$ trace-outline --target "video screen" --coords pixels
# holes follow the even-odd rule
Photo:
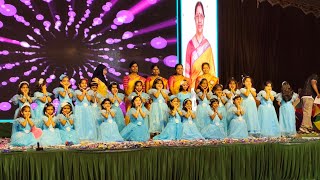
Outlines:
[[[18,84],[23,80],[30,82],[30,91],[34,92],[35,84],[40,78],[44,78],[48,84],[49,91],[59,86],[59,76],[64,73],[71,77],[72,88],[77,88],[77,83],[81,77],[90,79],[95,68],[100,62],[108,67],[107,80],[118,82],[122,89],[122,77],[128,74],[129,64],[132,60],[138,62],[140,75],[147,76],[151,74],[151,65],[156,64],[160,65],[161,75],[167,78],[174,73],[174,67],[178,61],[177,52],[176,1],[168,0],[113,0],[109,1],[103,0],[30,0],[0,0],[0,89],[2,93],[0,97],[0,119],[12,119],[17,106],[11,105],[10,100],[18,91]]]

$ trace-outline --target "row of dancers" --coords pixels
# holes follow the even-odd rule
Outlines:
[[[23,82],[19,83],[19,93],[12,98],[12,102],[20,105],[15,114],[16,120],[13,125],[12,138],[11,144],[17,146],[33,145],[36,141],[33,133],[34,129],[39,128],[43,129],[43,134],[38,140],[43,145],[57,145],[69,141],[76,143],[84,140],[91,141],[148,141],[152,137],[157,140],[202,139],[245,138],[252,136],[257,137],[267,137],[292,136],[296,135],[294,107],[293,102],[299,97],[292,90],[288,82],[282,83],[282,92],[277,94],[272,89],[272,83],[267,81],[263,90],[258,93],[252,86],[252,79],[248,76],[243,78],[244,88],[237,89],[237,82],[233,78],[229,81],[227,89],[223,90],[223,86],[219,84],[215,85],[211,90],[208,82],[205,78],[201,79],[195,91],[197,102],[196,111],[192,111],[194,102],[192,98],[193,94],[189,90],[188,81],[181,81],[179,92],[176,96],[170,95],[168,90],[164,88],[164,83],[161,78],[155,79],[151,88],[146,94],[143,89],[143,81],[135,81],[134,90],[128,97],[119,92],[119,88],[117,83],[112,82],[109,87],[110,92],[104,97],[97,92],[98,83],[92,82],[88,88],[88,80],[82,78],[78,84],[78,89],[74,91],[70,87],[69,76],[61,75],[60,80],[61,87],[53,89],[54,96],[59,99],[60,103],[57,109],[51,104],[51,93],[47,92],[45,83],[41,78],[38,83],[38,91],[34,92],[34,97],[30,97],[29,82]],[[120,106],[126,98],[132,102],[125,115],[130,119],[130,123],[126,125],[123,111]],[[278,101],[280,105],[279,122],[273,103],[274,99]],[[33,109],[29,106],[33,101],[37,103],[37,107]],[[257,109],[256,100],[261,102]]]

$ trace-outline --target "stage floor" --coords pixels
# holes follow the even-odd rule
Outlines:
[[[86,148],[72,149],[46,149],[43,151],[28,150],[24,151],[3,151],[0,154],[0,174],[3,179],[87,179],[135,179],[139,180],[146,179],[161,179],[165,180],[174,179],[247,179],[320,179],[320,141],[313,138],[305,140],[300,138],[288,141],[282,140],[276,140],[269,142],[260,140],[256,140],[232,142],[226,141],[214,144],[204,143],[201,146],[200,143],[187,141],[181,142],[181,147],[173,146],[166,146],[160,143],[170,143],[168,142],[160,142],[152,147],[143,147],[143,145],[120,150],[110,150],[102,146],[91,149]]]

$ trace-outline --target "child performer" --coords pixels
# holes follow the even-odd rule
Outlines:
[[[212,98],[210,102],[210,106],[212,111],[210,112],[210,116],[212,120],[211,123],[202,129],[201,133],[205,139],[222,139],[226,138],[226,133],[224,128],[224,124],[221,122],[224,117],[223,116],[221,112],[219,112],[219,100],[215,98]]]
[[[148,92],[152,98],[153,101],[151,105],[149,120],[149,131],[152,135],[157,134],[159,134],[164,128],[168,119],[168,114],[169,110],[167,104],[166,104],[168,97],[169,90],[164,89],[164,85],[162,79],[159,78],[155,80],[154,81],[152,88]]]
[[[192,111],[192,101],[189,99],[185,99],[183,103],[182,118],[183,125],[182,126],[182,135],[181,139],[190,140],[195,140],[204,139],[204,138],[199,131],[196,125],[196,124],[192,121],[196,119],[196,115],[194,111]]]
[[[237,95],[233,98],[233,101],[234,105],[229,108],[229,116],[231,120],[230,121],[228,133],[228,136],[229,138],[240,139],[248,138],[248,133],[246,121],[243,118],[244,113],[245,115],[245,111],[243,107],[241,107],[241,100],[242,100],[241,96]]]
[[[44,108],[43,114],[45,115],[42,117],[43,123],[43,133],[40,139],[40,144],[43,146],[50,146],[61,145],[62,143],[59,129],[57,127],[56,129],[57,121],[57,120],[55,116],[55,109],[52,103],[47,103]]]
[[[60,114],[57,115],[57,118],[59,122],[59,126],[61,139],[63,143],[70,142],[71,142],[74,144],[78,144],[80,143],[78,134],[75,129],[74,126],[75,117],[73,113],[72,105],[70,103],[66,102],[65,102],[61,104],[61,109]]]
[[[43,78],[40,78],[36,86],[36,91],[34,94],[34,101],[37,105],[37,106],[34,111],[35,117],[34,116],[35,121],[35,125],[38,127],[43,127],[42,120],[43,115],[44,107],[47,103],[51,103],[52,101],[51,97],[49,97],[53,95],[51,94],[53,93],[47,92],[47,88],[46,83]]]
[[[279,122],[281,134],[284,136],[295,136],[297,132],[296,131],[296,126],[295,111],[294,106],[293,104],[298,97],[298,94],[294,93],[289,83],[285,81],[282,84],[281,91],[282,92],[277,95],[277,100],[280,106],[279,113]]]
[[[101,113],[103,117],[103,121],[101,125],[100,126],[100,130],[99,132],[101,133],[100,137],[101,139],[99,140],[106,142],[120,142],[124,141],[119,132],[119,130],[117,124],[114,119],[116,117],[116,113],[120,113],[112,108],[112,103],[110,99],[107,98],[103,100],[101,104],[102,108]],[[122,113],[122,111],[119,112]]]
[[[247,76],[244,76],[242,82],[245,87],[240,89],[241,95],[241,96],[243,99],[242,105],[246,113],[245,113],[243,118],[246,120],[249,134],[252,136],[260,136],[260,124],[259,124],[257,108],[255,100],[256,94],[256,88],[255,90],[252,86],[252,81],[251,77]]]
[[[22,106],[25,105],[29,105],[31,107],[30,105],[32,102],[32,98],[30,96],[31,92],[30,94],[29,83],[27,81],[23,81],[19,83],[19,85],[18,94],[14,95],[11,99],[12,103],[19,106],[16,110],[14,115],[14,119],[15,119],[19,116],[19,112]],[[30,111],[31,110],[32,117],[34,117],[34,113],[31,108]]]
[[[108,96],[110,101],[112,102],[112,108],[115,112],[115,114],[114,121],[116,122],[119,129],[119,131],[123,131],[122,130],[125,126],[125,121],[123,113],[120,107],[120,104],[123,102],[124,98],[124,94],[118,92],[118,84],[115,82],[111,82],[109,86],[109,88],[111,92]]]
[[[18,113],[18,118],[14,120],[12,127],[12,133],[10,146],[31,146],[36,145],[37,141],[35,138],[35,136],[31,132],[32,128],[34,125],[33,121],[31,118],[31,108],[29,104],[24,104],[26,105],[23,105]]]
[[[120,133],[123,138],[128,141],[147,141],[150,137],[148,128],[145,123],[145,119],[143,118],[146,118],[149,112],[145,109],[142,108],[143,104],[141,99],[139,96],[135,96],[132,100],[132,104],[130,109],[127,113],[130,118],[130,122]]]
[[[177,140],[181,139],[182,133],[182,128],[181,117],[182,113],[180,109],[179,103],[179,99],[174,95],[172,95],[171,97],[170,95],[170,100],[168,104],[168,105],[170,109],[169,115],[169,119],[167,124],[163,131],[158,135],[153,138],[155,140]]]
[[[197,95],[197,99],[199,103],[196,110],[197,118],[195,122],[199,130],[201,130],[205,127],[210,124],[211,119],[208,113],[208,112],[210,109],[209,105],[210,101],[210,100],[213,96],[212,92],[210,90],[208,85],[208,81],[206,79],[202,79],[199,84],[196,91]]]
[[[94,116],[91,115],[93,115],[93,111],[91,106],[90,105],[91,97],[88,93],[88,89],[87,85],[88,81],[87,79],[81,79],[78,85],[79,89],[75,91],[76,98],[75,115],[75,120],[76,118],[75,124],[75,128],[79,136],[80,140],[90,141],[94,141],[97,140],[97,122]]]

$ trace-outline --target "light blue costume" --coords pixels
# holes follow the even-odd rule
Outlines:
[[[198,104],[196,112],[196,117],[195,122],[199,130],[201,130],[205,127],[210,124],[211,119],[209,115],[210,105],[210,99],[212,99],[213,95],[211,91],[206,95],[208,95],[208,99],[206,96],[202,101],[200,97],[203,95],[203,92],[198,92],[197,95]]]
[[[153,138],[155,140],[177,140],[181,139],[182,133],[182,124],[180,115],[176,112],[175,116],[169,115],[169,119],[167,124],[163,131],[158,135]]]
[[[234,105],[233,105],[229,108],[228,113],[228,117],[230,118],[230,122],[228,132],[228,136],[229,138],[240,139],[248,138],[249,134],[248,135],[247,125],[245,119],[241,115],[239,116],[236,114],[238,110],[236,106]],[[244,111],[245,111],[242,107],[240,108]]]
[[[231,98],[229,99],[228,100],[226,104],[225,105],[226,109],[228,110],[233,104],[233,99],[236,95],[240,95],[240,92],[237,88],[235,92],[233,92],[228,89],[224,89],[223,92],[226,94],[231,94]]]
[[[82,101],[80,101],[76,96],[76,102],[75,111],[74,113],[76,121],[74,122],[75,130],[77,131],[80,140],[88,140],[93,141],[97,140],[97,128],[98,124],[97,121],[93,115],[94,113],[91,104],[88,100],[86,96],[85,95]],[[78,96],[82,94],[81,90],[76,90],[74,95]]]
[[[18,107],[15,112],[14,117],[14,119],[18,118],[20,110],[22,107],[23,106],[27,105],[31,107],[29,101],[28,103],[27,99],[25,103],[22,103],[19,99],[23,98],[25,97],[21,94],[17,94],[13,96],[10,100],[14,105],[18,105]],[[39,121],[35,119],[34,118],[34,110],[33,112],[32,108],[30,108],[31,110],[31,116],[35,121]],[[33,98],[31,97],[30,97],[31,99]]]
[[[42,135],[40,139],[40,145],[43,146],[50,146],[61,145],[62,143],[59,129],[52,126],[52,124],[51,123],[49,127],[44,123],[48,121],[48,117],[47,116],[43,116],[42,119],[44,121],[43,126],[43,131]],[[58,123],[56,117],[53,117],[53,121],[56,123]]]
[[[277,95],[277,101],[281,103],[281,105],[279,109],[279,122],[281,134],[285,136],[292,136],[296,134],[296,124],[295,111],[294,107],[292,103],[298,98],[298,94],[294,93],[290,101],[285,101],[282,96],[282,92]]]
[[[256,104],[255,99],[250,92],[248,96],[245,96],[244,94],[247,89],[245,88],[240,88],[241,96],[243,99],[242,106],[245,110],[246,113],[245,113],[243,117],[246,121],[249,134],[253,134],[257,135],[260,134],[260,126],[258,117],[258,113]],[[252,87],[253,91],[257,91],[253,88]]]
[[[130,122],[120,133],[123,138],[128,141],[147,141],[150,137],[149,131],[144,119],[141,115],[140,112],[137,118],[136,118],[132,115],[135,114],[137,112],[135,108],[131,108],[128,112],[127,114],[130,118]],[[148,114],[148,111],[144,111],[144,113]]]
[[[190,92],[185,93],[181,92],[180,91],[177,95],[177,96],[180,101],[180,109],[184,108],[183,107],[183,103],[185,99],[191,99],[192,95]]]
[[[43,113],[45,105],[46,103],[47,105],[48,101],[46,98],[46,102],[41,102],[43,101],[39,100],[45,96],[42,92],[35,92],[34,95],[33,100],[37,105],[37,106],[34,110],[34,116],[35,122],[34,122],[37,127],[41,128],[43,125],[42,117],[44,116],[44,113]],[[52,93],[48,93],[50,92],[46,93],[46,95],[47,96],[52,96]]]
[[[183,113],[182,120],[183,123],[182,128],[182,135],[181,139],[190,140],[195,140],[204,139],[196,125],[193,121],[192,117],[187,118],[184,116],[188,113],[186,111],[182,110],[182,115]],[[194,111],[193,113],[195,113]]]
[[[104,118],[102,123],[100,126],[100,133],[101,133],[99,141],[108,142],[120,142],[124,141],[119,132],[119,130],[117,124],[110,114],[108,114],[108,118],[102,117]],[[105,114],[108,112],[105,110],[101,110],[102,115],[103,114]],[[114,113],[118,113],[116,110],[112,109],[110,110]],[[122,114],[122,111],[121,112]]]
[[[221,99],[219,98],[215,95],[213,95],[213,98],[218,99],[219,103],[218,112],[221,113],[222,117],[223,117],[221,121],[222,125],[223,124],[225,132],[227,132],[229,124],[229,122],[227,122],[227,110],[225,106],[222,101],[222,99],[226,102],[228,101],[227,97],[223,96],[221,96]]]
[[[12,130],[11,141],[10,145],[13,146],[29,146],[36,145],[37,141],[31,131],[31,127],[29,123],[27,122],[26,126],[24,127],[20,124],[26,120],[23,118],[18,118],[16,119],[15,119],[12,125]]]
[[[149,94],[142,92],[140,97],[146,101],[147,102],[148,102],[150,98]],[[131,102],[132,100],[136,95],[137,97],[137,93],[136,92],[132,92],[128,97],[128,98]],[[143,118],[145,119],[145,122],[149,130],[149,118],[150,114],[148,114],[147,117]],[[145,111],[148,111],[145,106],[145,103],[142,102],[143,104],[142,108],[144,112]]]
[[[258,93],[257,98],[261,103],[258,109],[258,115],[260,123],[261,131],[261,135],[264,137],[279,137],[281,136],[279,123],[275,109],[273,105],[273,101],[269,98],[268,100],[265,99],[266,95],[266,92],[263,90]],[[275,97],[276,97],[276,93],[273,91],[271,91],[271,95]]]
[[[125,122],[123,112],[120,107],[120,103],[116,100],[115,101],[112,105],[112,109],[115,110],[116,116],[114,117],[114,121],[117,123],[119,131],[123,131],[122,130],[125,126]],[[118,98],[123,102],[125,95],[121,93],[117,93]],[[113,99],[114,97],[114,95],[110,93],[108,95],[109,98]]]
[[[152,102],[150,110],[149,123],[149,132],[152,133],[157,133],[162,132],[162,131],[166,125],[168,118],[168,114],[169,110],[165,99],[164,98],[161,93],[159,95],[157,99],[153,94],[157,92],[157,90],[155,89],[150,89],[148,93],[149,93],[152,98],[153,102]],[[162,89],[163,92],[168,95],[169,93],[169,91],[164,89]]]
[[[68,142],[72,142],[74,144],[78,144],[80,143],[78,134],[77,133],[75,129],[73,124],[70,123],[70,120],[77,121],[72,113],[68,119],[65,115],[61,114],[60,114],[56,116],[59,122],[60,135],[61,137],[62,143]],[[66,120],[66,121],[65,125],[62,125],[61,120]]]
[[[54,94],[56,99],[57,97],[59,101],[59,107],[58,105],[57,113],[60,113],[61,108],[61,104],[65,102],[67,102],[71,104],[73,110],[74,108],[72,101],[72,97],[71,96],[70,98],[68,93],[66,93],[65,97],[63,97],[58,93],[63,92],[65,91],[63,87],[58,87],[53,90],[53,94]],[[74,96],[74,92],[73,89],[69,88],[71,94]]]
[[[216,114],[213,120],[211,120],[210,124],[205,127],[201,130],[201,134],[202,134],[204,138],[209,139],[223,139],[227,137],[223,122],[222,121],[217,114]],[[214,111],[210,110],[209,114],[211,117],[214,113]],[[221,113],[220,111],[219,113]]]

